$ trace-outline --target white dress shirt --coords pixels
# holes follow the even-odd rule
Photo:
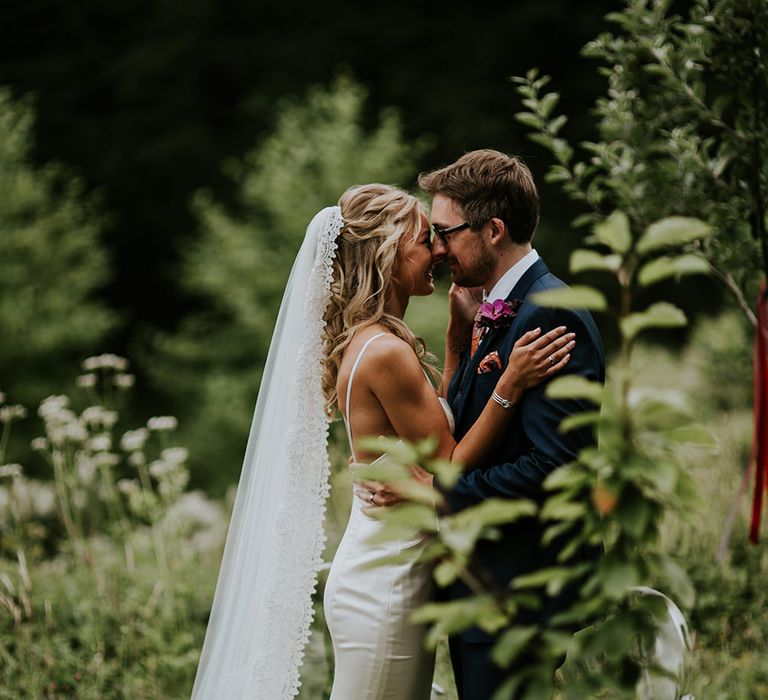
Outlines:
[[[527,270],[539,259],[539,255],[535,249],[531,249],[531,251],[509,268],[493,287],[490,292],[486,295],[484,289],[484,300],[490,302],[500,299],[505,300],[512,290],[522,277]]]

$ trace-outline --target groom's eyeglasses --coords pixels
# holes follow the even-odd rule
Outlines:
[[[432,227],[433,237],[439,237],[443,244],[447,245],[448,243],[447,237],[452,234],[471,227],[470,224],[466,222],[445,228],[439,228],[433,225]]]

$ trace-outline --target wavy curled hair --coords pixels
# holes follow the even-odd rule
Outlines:
[[[355,332],[373,324],[380,324],[410,345],[416,354],[423,368],[437,385],[440,381],[440,375],[434,364],[435,357],[427,352],[425,343],[410,330],[403,321],[385,311],[389,287],[396,269],[398,247],[404,235],[418,236],[423,205],[413,196],[392,186],[380,184],[370,184],[350,187],[338,200],[344,224],[337,239],[338,247],[335,258],[330,301],[325,314],[324,340],[325,354],[322,388],[326,399],[326,411],[329,416],[334,414],[338,404],[336,386],[343,355]]]

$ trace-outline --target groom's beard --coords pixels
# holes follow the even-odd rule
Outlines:
[[[492,254],[480,243],[468,252],[464,261],[458,261],[455,257],[453,260],[454,264],[451,268],[453,282],[462,287],[478,287],[483,286],[495,269],[496,261]]]

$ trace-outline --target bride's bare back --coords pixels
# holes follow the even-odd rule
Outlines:
[[[451,443],[452,439],[449,426],[434,389],[427,379],[412,348],[385,327],[378,324],[374,324],[355,334],[344,353],[337,381],[337,393],[340,411],[348,418],[352,434],[356,437],[371,435],[395,436],[406,440],[415,441],[430,435],[439,435],[441,443]],[[352,369],[365,343],[374,335],[385,333],[367,348],[364,358],[357,367],[350,397],[351,415],[346,404],[347,387]],[[368,461],[380,455],[355,451],[358,461]],[[389,414],[385,407],[390,407]]]

